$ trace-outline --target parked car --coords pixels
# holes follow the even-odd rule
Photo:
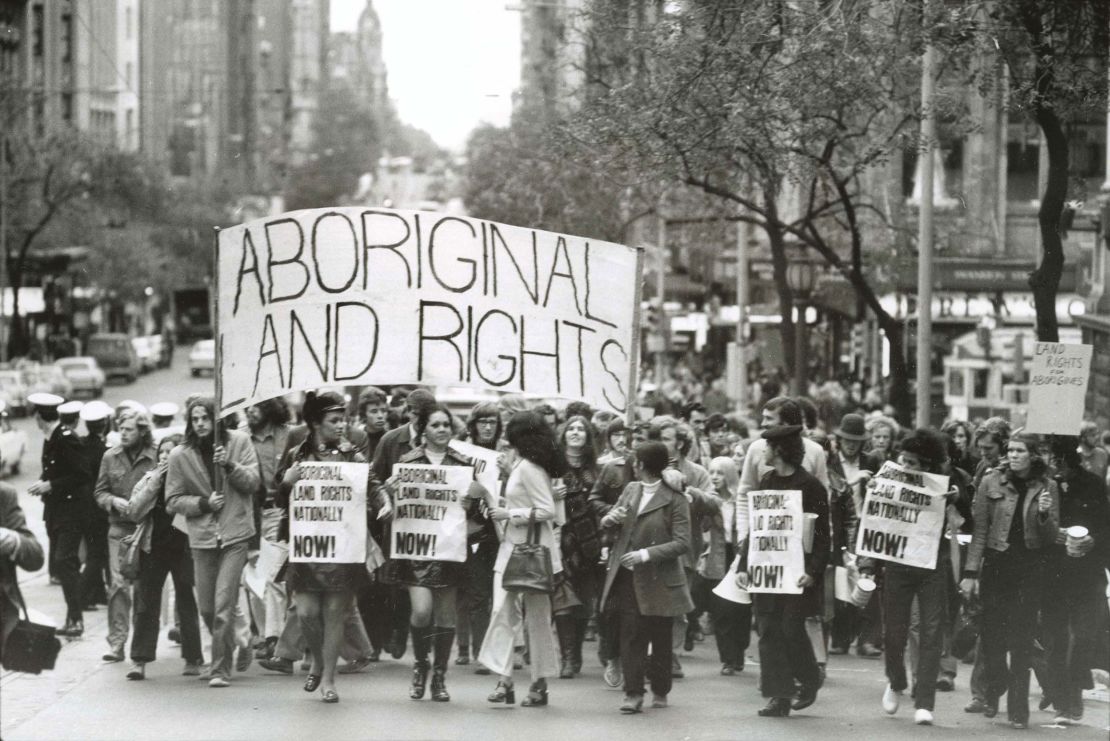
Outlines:
[[[143,370],[139,357],[128,336],[122,333],[102,333],[93,335],[89,338],[85,352],[87,356],[95,358],[108,379],[122,377],[129,383],[133,382]]]
[[[36,393],[48,393],[60,396],[66,399],[72,398],[73,386],[59,368],[53,365],[29,364],[22,369],[23,379],[26,384],[28,395]]]
[[[139,359],[142,374],[157,368],[157,357],[155,353],[149,337],[131,337],[131,343]]]
[[[21,372],[17,370],[0,370],[0,395],[4,396],[8,408],[13,416],[22,417],[27,415],[27,401],[28,391]]]
[[[160,334],[148,336],[151,346],[151,350],[155,364],[155,368],[168,368],[171,364],[172,358],[168,344],[164,340],[164,336]]]
[[[191,375],[198,376],[203,372],[214,373],[215,367],[215,343],[213,339],[196,341],[191,350],[189,357],[189,364]]]
[[[0,474],[5,472],[11,475],[19,475],[21,462],[27,447],[27,437],[25,431],[12,428],[7,410],[0,414]]]
[[[95,358],[74,356],[59,359],[54,363],[71,383],[74,394],[86,394],[93,398],[98,398],[102,395],[106,379]]]

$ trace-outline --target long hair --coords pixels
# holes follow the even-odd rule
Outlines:
[[[147,414],[134,409],[129,408],[119,414],[118,423],[122,425],[123,421],[134,420],[136,427],[139,436],[139,440],[142,448],[148,448],[153,446],[153,439],[152,424],[150,418]]]
[[[779,455],[783,461],[792,466],[797,467],[801,467],[804,460],[805,453],[803,440],[800,434],[799,434],[767,440],[768,447],[772,448]]]
[[[472,409],[467,419],[467,432],[471,443],[492,449],[496,449],[503,432],[503,427],[498,405],[494,402],[479,402]],[[488,445],[479,442],[477,422],[480,418],[491,418],[496,420],[495,434],[492,443]]]
[[[565,458],[558,446],[552,432],[541,415],[530,411],[514,413],[507,426],[506,435],[508,443],[524,458],[544,469],[553,478],[562,476],[566,468]]]
[[[590,421],[586,417],[579,415],[574,415],[566,421],[559,436],[559,445],[565,457],[567,450],[566,436],[567,430],[572,423],[579,422],[585,427],[586,441],[582,450],[582,468],[593,468],[596,463],[597,455],[596,431]]]
[[[729,495],[734,496],[739,490],[740,481],[738,468],[736,463],[731,457],[719,456],[712,459],[709,464],[709,471],[712,472],[715,467],[719,468],[725,480],[725,485]]]
[[[226,442],[228,437],[227,430],[218,423],[215,413],[215,401],[212,397],[200,396],[190,399],[186,407],[186,419],[185,446],[199,450],[215,444],[199,437],[193,425],[192,413],[195,408],[202,407],[207,411],[215,431],[222,443]]]
[[[172,433],[162,438],[158,443],[156,450],[156,454],[160,454],[161,450],[167,445],[171,445],[171,449],[183,443],[184,438],[181,433]]]

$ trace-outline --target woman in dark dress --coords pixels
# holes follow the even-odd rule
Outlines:
[[[334,703],[340,700],[335,690],[335,676],[344,627],[358,582],[365,574],[365,565],[361,563],[290,563],[286,573],[287,588],[293,593],[297,611],[312,658],[312,664],[304,687],[305,691],[312,692],[321,687],[324,702]],[[346,405],[342,397],[332,391],[318,395],[308,392],[302,412],[308,431],[307,439],[286,453],[277,475],[280,482],[277,496],[287,511],[291,491],[301,476],[300,462],[366,462],[364,458],[346,438]]]
[[[576,599],[557,599],[553,605],[555,625],[560,646],[561,662],[560,678],[574,678],[582,669],[582,650],[589,618],[594,611],[604,582],[605,569],[601,562],[601,534],[598,516],[588,503],[589,496],[597,480],[599,469],[596,459],[596,445],[593,427],[584,416],[573,416],[567,421],[559,438],[560,447],[567,464],[566,472],[554,485],[556,500],[564,499],[566,524],[559,530],[563,569],[556,590],[556,597],[572,597]]]
[[[445,683],[445,675],[455,636],[457,589],[465,577],[466,563],[430,560],[424,561],[391,558],[385,565],[383,577],[387,582],[407,586],[411,604],[410,626],[415,660],[410,699],[421,700],[426,692],[429,669],[432,669],[431,700],[444,703],[450,700]],[[399,463],[468,466],[473,468],[473,461],[448,447],[454,433],[454,420],[448,409],[439,403],[421,410],[415,424],[415,431],[423,443],[400,458]],[[477,504],[486,491],[476,483],[472,483],[468,496],[464,502],[469,519],[481,518]],[[394,496],[396,485],[392,476],[381,489]],[[430,649],[434,651],[433,665],[429,666],[428,657]]]

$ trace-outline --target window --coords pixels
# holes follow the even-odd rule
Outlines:
[[[69,13],[64,13],[61,17],[61,61],[65,64],[70,64],[73,60],[73,16]]]
[[[133,79],[134,65],[130,61],[125,64],[125,77],[126,87],[130,90],[134,89]]]
[[[950,396],[961,397],[966,397],[965,374],[965,370],[962,368],[949,369],[948,378],[948,393]]]
[[[1035,142],[1009,142],[1007,146],[1007,200],[1027,202],[1039,199],[1038,186],[1039,145]]]
[[[983,369],[975,369],[973,372],[973,398],[978,400],[987,399],[990,394],[990,374],[991,372],[989,368]]]

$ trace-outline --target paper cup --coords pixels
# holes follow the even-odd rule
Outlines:
[[[876,588],[875,580],[865,577],[860,577],[856,582],[851,592],[849,601],[858,608],[865,608]]]
[[[1085,526],[1070,526],[1066,530],[1066,545],[1067,553],[1072,556],[1079,556],[1083,555],[1079,550],[1079,542],[1088,536],[1089,532]]]
[[[806,553],[811,553],[813,545],[815,526],[818,515],[814,513],[804,513],[803,524],[803,548]]]

